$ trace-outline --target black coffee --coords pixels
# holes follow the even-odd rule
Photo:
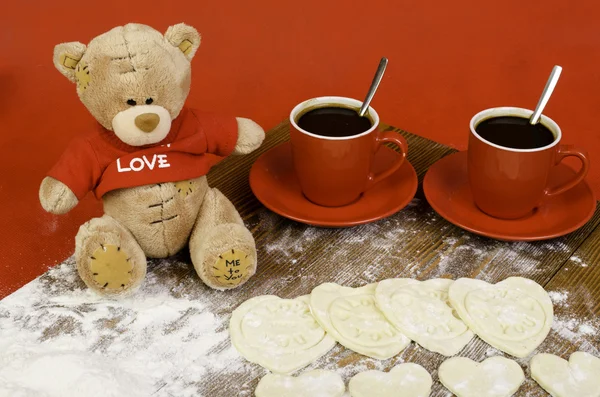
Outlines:
[[[540,123],[533,125],[529,124],[529,119],[515,116],[503,116],[485,120],[476,126],[476,131],[483,139],[500,146],[517,149],[531,149],[543,147],[552,143],[555,138],[551,131]]]
[[[311,133],[318,135],[332,137],[343,137],[357,135],[370,129],[372,126],[371,120],[367,117],[360,117],[356,109],[342,107],[323,107],[313,109],[301,115],[297,123],[300,128]]]

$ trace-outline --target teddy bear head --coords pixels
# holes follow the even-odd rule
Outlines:
[[[178,116],[189,93],[191,82],[191,61],[200,44],[200,35],[193,27],[182,24],[171,26],[164,35],[149,26],[138,24],[128,24],[113,29],[93,39],[87,46],[78,42],[64,43],[56,46],[54,52],[54,63],[58,70],[77,86],[77,92],[83,104],[103,127],[113,132],[122,141],[133,146],[140,146],[154,144],[164,139],[170,130],[172,120]]]

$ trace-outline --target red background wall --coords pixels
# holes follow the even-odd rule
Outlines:
[[[465,148],[469,118],[483,108],[508,105],[533,108],[554,63],[565,69],[552,99],[545,112],[562,126],[565,141],[585,147],[591,152],[592,172],[588,179],[598,193],[600,187],[600,134],[597,117],[600,106],[600,3],[592,0],[573,2],[561,0],[507,0],[500,2],[468,0],[442,1],[393,0],[349,1],[308,0],[298,1],[276,0],[164,1],[115,0],[70,2],[4,0],[0,13],[0,256],[0,298],[72,254],[77,226],[101,211],[101,206],[89,196],[67,216],[55,216],[44,213],[37,200],[38,183],[72,137],[89,127],[92,118],[78,101],[74,87],[52,65],[53,46],[67,40],[85,42],[112,27],[130,22],[146,23],[164,32],[169,25],[182,22],[193,25],[203,34],[203,42],[193,64],[193,85],[188,105],[254,118],[267,130],[283,119],[297,102],[318,95],[340,95],[362,98],[381,56],[389,57],[390,64],[373,104],[386,122],[460,149]]]

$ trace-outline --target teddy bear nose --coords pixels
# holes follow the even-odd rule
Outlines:
[[[156,128],[160,121],[159,115],[155,113],[146,113],[138,115],[135,119],[135,125],[141,130],[147,133],[151,132]]]

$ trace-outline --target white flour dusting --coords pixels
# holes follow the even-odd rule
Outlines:
[[[495,282],[504,277],[526,275],[534,279],[547,273],[547,268],[544,261],[549,252],[567,257],[577,246],[571,247],[566,239],[556,239],[550,242],[527,242],[509,243],[492,240],[472,234],[448,224],[416,197],[406,208],[392,217],[373,223],[346,229],[315,228],[296,223],[284,224],[279,238],[266,244],[260,251],[269,255],[277,266],[288,266],[295,261],[300,260],[308,273],[317,266],[329,266],[335,263],[345,263],[354,264],[354,272],[337,274],[337,282],[350,286],[356,286],[380,280],[383,274],[390,274],[390,268],[395,270],[395,277],[410,277],[422,280],[439,277],[449,278],[474,277],[490,282]],[[274,227],[278,218],[273,214],[266,212],[260,215],[260,223]],[[335,236],[331,249],[322,250],[321,242]],[[305,258],[319,249],[320,257],[310,259],[319,263],[311,263]],[[368,261],[360,261],[360,256],[368,257]],[[436,236],[442,233],[441,242]],[[324,282],[333,280],[314,280]]]
[[[570,258],[571,261],[576,263],[577,264],[581,267],[585,267],[584,268],[589,266],[587,263],[583,262],[583,260],[576,256],[574,256]]]
[[[84,289],[61,290],[62,286],[76,280],[73,260],[69,261],[49,271],[47,278],[55,278],[51,288],[45,288],[46,278],[37,279],[0,302],[0,397],[97,397],[198,396],[196,384],[210,371],[225,369],[234,373],[244,371],[247,365],[229,345],[226,316],[220,316],[207,311],[208,299],[191,299],[185,296],[176,297],[150,273],[143,289],[133,297],[117,301],[103,299]]]
[[[580,319],[566,316],[568,317],[559,317],[555,318],[552,327],[552,329],[560,338],[568,341],[575,346],[577,351],[585,351],[600,358],[600,344],[597,342],[590,342],[590,340],[597,340],[597,337],[600,332],[600,323],[597,319],[585,321]]]
[[[593,326],[589,324],[585,323],[579,326],[579,333],[580,331],[582,335],[590,335],[588,336],[597,335],[599,332],[600,334],[600,330],[598,330]]]
[[[555,305],[565,305],[568,298],[568,291],[559,292],[557,291],[550,291],[548,293],[552,301]]]
[[[495,348],[490,346],[486,351],[485,353],[486,357],[489,357],[502,355],[504,354]]]
[[[555,312],[552,329],[559,337],[568,341],[577,346],[578,350],[586,351],[600,357],[600,343],[590,343],[589,340],[598,340],[596,336],[600,334],[600,320],[598,317],[591,315],[594,311],[590,310],[590,315],[575,316],[569,308],[576,306],[570,300],[577,298],[566,291],[550,291],[549,294],[554,304]],[[583,299],[587,299],[587,291],[579,291],[583,293]]]
[[[127,395],[133,397],[146,397],[154,391],[146,376],[138,369],[115,363],[103,357],[99,354],[71,351],[67,345],[61,349],[43,349],[27,348],[21,345],[12,345],[3,354],[3,366],[2,371],[3,385],[0,389],[0,395],[11,396],[57,396],[118,397]]]

